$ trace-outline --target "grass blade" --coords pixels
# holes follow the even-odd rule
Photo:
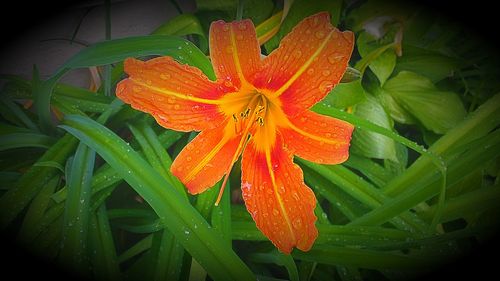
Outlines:
[[[77,149],[71,165],[71,172],[68,181],[68,197],[65,203],[63,235],[60,258],[62,262],[73,268],[79,272],[87,273],[89,262],[87,251],[88,247],[88,236],[90,217],[91,180],[94,167],[95,153],[96,152],[81,142]]]
[[[66,116],[62,128],[66,130],[94,149],[102,157],[150,204],[169,229],[186,249],[207,271],[211,277],[217,280],[255,280],[252,273],[232,250],[221,240],[219,235],[215,232],[194,208],[159,174],[121,139],[108,129],[90,119],[79,116]]]

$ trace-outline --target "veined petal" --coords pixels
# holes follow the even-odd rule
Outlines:
[[[244,152],[242,160],[242,192],[245,203],[257,226],[272,242],[279,249],[285,253],[290,253],[294,246],[305,252],[310,249],[318,234],[315,224],[316,219],[314,212],[316,201],[314,194],[304,183],[302,170],[292,162],[292,154],[283,147],[281,138],[278,134],[274,147],[269,147],[263,151],[258,148],[253,140],[249,142]]]
[[[161,126],[180,131],[202,130],[219,126],[225,118],[218,109],[219,99],[227,89],[211,81],[198,69],[187,65],[182,65],[168,57],[159,57],[145,62],[131,58],[125,60],[125,71],[130,77],[123,80],[117,85],[116,95],[126,103],[130,103],[133,108],[152,114]]]
[[[209,38],[210,36],[210,56],[217,78],[222,81],[228,86],[232,84],[237,89],[247,86],[261,67],[260,53],[260,48],[253,23],[249,19],[227,23],[221,20],[213,22],[210,27]]]
[[[280,46],[269,55],[263,62],[263,69],[256,77],[254,84],[258,89],[266,89],[282,101],[284,112],[290,116],[294,116],[309,108],[322,99],[341,79],[347,67],[354,45],[354,34],[349,31],[341,32],[330,24],[330,19],[328,13],[322,12],[304,19],[281,41]]]
[[[223,126],[212,129],[208,129],[201,132],[182,150],[171,165],[171,171],[187,188],[191,194],[197,194],[202,192],[211,187],[220,180],[231,166],[233,157],[237,150],[241,135],[231,134],[226,134]]]
[[[309,161],[326,164],[338,164],[347,160],[349,153],[349,145],[354,126],[344,121],[312,112],[308,110],[289,120],[290,123],[288,128],[280,128],[280,131],[283,136],[286,147],[294,154]]]

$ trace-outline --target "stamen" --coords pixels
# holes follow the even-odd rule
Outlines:
[[[253,126],[254,122],[247,122],[243,133],[240,141],[231,161],[230,167],[226,171],[224,179],[220,189],[219,194],[215,203],[215,206],[218,206],[225,188],[228,179],[233,166],[239,156],[246,145],[250,139],[249,134],[250,130]],[[246,118],[251,112],[250,106],[245,111],[240,114],[242,118]],[[250,100],[249,105],[251,106],[254,104],[259,96],[255,96]],[[252,107],[253,109],[252,114],[257,112],[256,107]],[[262,107],[259,103],[258,106]]]
[[[236,114],[234,114],[232,115],[234,122],[238,122],[238,120],[236,116]]]
[[[264,124],[264,118],[260,116],[258,116],[256,120],[257,123],[261,126],[265,125]]]

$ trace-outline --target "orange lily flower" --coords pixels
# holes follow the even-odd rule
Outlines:
[[[152,114],[160,125],[166,128],[182,131],[201,131],[180,153],[171,166],[171,172],[183,182],[191,194],[198,194],[213,186],[225,175],[219,198],[232,167],[242,153],[242,164],[241,189],[246,206],[259,229],[284,253],[290,253],[293,247],[306,251],[310,249],[318,234],[315,224],[316,218],[314,212],[316,201],[314,194],[304,183],[302,170],[293,161],[293,155],[316,163],[337,164],[346,160],[353,127],[348,123],[307,110],[327,95],[343,76],[353,49],[353,32],[341,32],[331,25],[328,13],[323,12],[304,19],[282,40],[280,46],[263,60],[253,23],[249,20],[231,22],[217,21],[212,23],[210,29],[210,56],[217,77],[217,81],[210,81],[199,69],[186,65],[181,65],[169,57],[158,57],[145,62],[131,58],[125,60],[125,71],[130,76],[117,85],[116,95],[134,108]]]

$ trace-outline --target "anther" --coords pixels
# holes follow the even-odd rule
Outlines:
[[[264,106],[260,105],[259,104],[259,108],[257,112],[255,113],[258,114],[259,114],[263,112],[265,108]]]
[[[240,113],[240,115],[242,118],[246,118],[249,114],[250,112],[250,108],[247,108],[244,112]]]
[[[234,122],[238,122],[238,120],[236,116],[236,114],[234,114],[232,115]]]
[[[256,120],[257,123],[261,126],[265,125],[264,124],[264,118],[260,116],[258,116]]]

